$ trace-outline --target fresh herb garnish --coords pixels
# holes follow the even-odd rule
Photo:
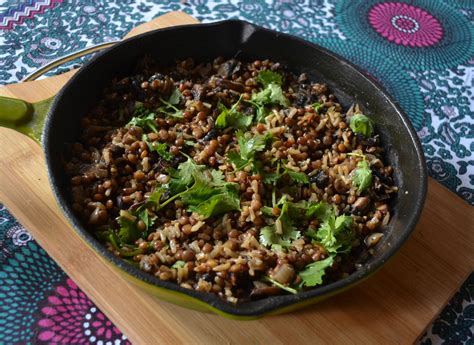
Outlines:
[[[150,152],[156,152],[164,159],[168,161],[170,161],[173,159],[173,155],[169,152],[169,145],[166,143],[161,143],[157,141],[151,142],[148,138],[146,134],[143,134],[142,139],[144,141],[145,141],[148,147]]]
[[[275,224],[265,227],[260,230],[260,244],[267,246],[271,246],[275,250],[281,250],[290,246],[292,241],[297,239],[301,237],[301,233],[298,231],[294,225],[295,221],[290,215],[290,203],[283,199],[282,204],[281,211],[279,217],[275,220]]]
[[[323,105],[323,103],[317,102],[316,102],[311,105],[314,109],[318,114],[319,110]]]
[[[245,101],[251,104],[256,108],[256,117],[257,122],[264,122],[267,113],[264,105],[279,104],[286,107],[289,103],[288,99],[284,96],[283,91],[281,87],[282,83],[282,76],[278,73],[271,71],[265,70],[267,71],[260,71],[256,79],[257,81],[263,85],[263,89],[259,92],[253,94],[251,99]]]
[[[170,267],[176,269],[181,268],[185,266],[186,262],[181,260],[178,260]]]
[[[326,257],[326,259],[314,262],[306,266],[304,270],[299,272],[299,275],[302,280],[300,286],[304,286],[311,287],[322,284],[323,280],[322,279],[325,274],[326,269],[332,266],[334,262],[333,256]]]
[[[253,136],[249,133],[244,133],[240,130],[237,134],[237,140],[239,145],[240,151],[240,155],[242,159],[247,160],[254,158],[256,152],[263,151],[268,143],[272,138],[272,134],[268,133],[264,135],[260,134],[257,134]]]
[[[193,177],[196,172],[201,172],[205,169],[205,165],[200,165],[196,164],[192,158],[188,157],[186,161],[180,164],[179,165],[177,170],[173,169],[169,169],[171,179],[168,185],[169,186],[170,194],[174,195],[184,191],[194,180]]]
[[[281,86],[283,81],[283,79],[282,75],[276,72],[269,70],[263,70],[261,71],[260,71],[256,79],[256,81],[262,84],[265,89],[269,84],[271,84],[272,83]]]
[[[276,84],[272,83],[268,85],[261,91],[252,95],[251,101],[256,103],[262,106],[269,104],[279,104],[284,107],[288,106],[289,103],[287,99],[284,95],[281,86]]]
[[[298,184],[309,184],[309,179],[307,175],[305,173],[301,172],[296,172],[290,169],[286,168],[285,169],[285,173],[288,174],[289,178],[290,178],[291,182]]]
[[[365,159],[362,161],[358,162],[357,167],[353,172],[352,175],[352,181],[358,188],[358,192],[362,192],[369,188],[372,183],[372,172],[366,160]]]
[[[315,217],[321,221],[325,221],[331,216],[333,212],[333,208],[327,203],[323,201],[322,201],[315,203],[311,203],[307,208],[305,214],[305,218],[308,219]]]
[[[118,235],[121,242],[128,243],[132,243],[140,237],[141,233],[138,229],[136,224],[137,222],[137,217],[124,210],[120,210],[120,215],[117,220],[118,224],[119,224],[120,228]]]
[[[234,185],[230,186],[230,185],[214,191],[216,193],[207,199],[203,199],[202,202],[198,203],[189,206],[189,210],[201,214],[204,218],[208,218],[214,216],[231,211],[240,210],[240,200],[237,189]]]
[[[372,183],[372,172],[370,168],[365,155],[357,152],[351,152],[346,155],[363,158],[363,160],[358,162],[357,168],[353,170],[352,175],[352,180],[353,184],[357,186],[359,192],[362,192],[369,188]]]
[[[146,229],[145,231],[151,227],[154,223],[156,219],[156,216],[154,216],[150,215],[149,210],[145,208],[146,209],[141,210],[137,213],[138,219],[143,221],[145,225]]]
[[[144,129],[153,131],[153,132],[157,133],[158,131],[156,127],[156,122],[155,120],[156,114],[150,112],[145,108],[141,105],[138,105],[135,110],[134,117],[132,117],[125,127],[134,127],[132,126],[140,127]]]
[[[252,136],[250,133],[243,133],[242,131],[238,131],[236,135],[240,151],[239,153],[234,151],[230,151],[227,156],[230,162],[234,164],[239,171],[249,164],[253,164],[254,168],[258,168],[255,161],[255,156],[257,152],[264,150],[268,142],[272,139],[272,135],[268,133],[264,135],[258,134]]]
[[[98,233],[95,234],[101,241],[110,243],[113,249],[119,252],[122,257],[128,262],[125,258],[134,256],[140,254],[144,253],[144,250],[137,247],[122,243],[120,239],[112,229]]]
[[[182,98],[182,95],[178,88],[175,87],[170,95],[170,96],[167,102],[173,105],[175,105],[179,104]]]
[[[369,137],[372,135],[373,129],[372,121],[365,115],[361,114],[356,114],[351,117],[349,125],[353,132],[361,134],[365,136],[365,137]]]
[[[240,210],[240,200],[237,185],[232,183],[225,182],[222,172],[215,170],[204,170],[204,166],[198,165],[189,157],[187,161],[179,165],[178,170],[172,172],[172,178],[169,184],[170,193],[175,194],[162,205],[168,204],[171,199],[175,199],[179,197],[191,212],[196,212],[206,218],[234,210]]]
[[[256,108],[256,111],[255,118],[257,122],[264,122],[267,115],[267,112],[264,105],[256,102],[252,100],[246,100],[246,102],[251,104],[252,105]]]
[[[275,172],[271,173],[267,173],[263,175],[263,182],[267,184],[271,184],[275,185],[279,180],[280,178],[286,174],[289,178],[292,183],[299,184],[309,184],[309,179],[307,175],[305,173],[301,172],[297,172],[288,168],[284,167],[283,173],[279,171],[281,170],[278,167],[280,163],[279,161],[277,165],[277,170]]]
[[[251,124],[253,120],[253,116],[249,115],[245,115],[237,110],[242,98],[242,95],[235,104],[234,103],[230,109],[226,108],[223,104],[219,103],[218,107],[220,111],[220,113],[215,122],[215,126],[218,128],[224,128],[231,127],[235,129],[242,130],[247,129]]]
[[[197,172],[193,173],[194,185],[180,195],[181,200],[188,206],[190,211],[199,213],[206,218],[219,214],[234,210],[240,210],[240,199],[236,184],[225,182],[222,172],[215,170],[207,170],[203,172]]]
[[[167,116],[178,118],[183,118],[183,111],[177,108],[175,105],[179,104],[181,100],[182,96],[180,92],[177,88],[174,88],[168,100],[163,100],[165,99],[160,98],[161,103],[163,103],[163,105],[157,109],[158,112],[163,114]]]
[[[325,219],[316,232],[311,230],[307,231],[306,235],[311,237],[318,241],[330,253],[344,253],[350,251],[353,239],[352,224],[353,222],[352,217],[345,215],[336,216],[334,207],[329,215],[324,214]]]

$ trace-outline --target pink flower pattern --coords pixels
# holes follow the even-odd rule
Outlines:
[[[400,45],[412,47],[426,47],[431,46],[439,42],[443,36],[443,29],[440,23],[436,18],[426,11],[420,8],[405,3],[393,2],[387,2],[374,5],[368,12],[368,21],[377,33],[390,41]]]
[[[77,286],[71,279],[67,278],[64,284],[57,287],[52,295],[47,298],[46,305],[41,310],[42,318],[37,322],[40,329],[37,338],[39,342],[50,344],[96,344],[101,345],[124,344],[131,344],[111,322],[88,298]]]

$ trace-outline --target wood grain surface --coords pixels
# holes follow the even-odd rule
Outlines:
[[[27,137],[8,129],[0,128],[0,200],[31,233],[38,242],[80,287],[134,344],[305,344],[309,343],[340,344],[408,344],[413,343],[474,268],[474,242],[473,209],[457,196],[430,178],[427,201],[421,219],[413,235],[402,248],[400,252],[374,276],[351,290],[297,312],[250,321],[232,321],[218,316],[192,311],[160,301],[126,281],[81,241],[59,211],[48,184],[44,159],[41,148]],[[49,97],[61,87],[71,74],[67,74],[38,81],[1,87],[0,95],[35,101]],[[186,14],[173,12],[133,30],[133,34],[160,27],[197,22]]]

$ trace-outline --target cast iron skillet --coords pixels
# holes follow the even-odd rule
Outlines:
[[[243,21],[231,20],[209,24],[189,25],[162,29],[140,35],[121,42],[97,56],[79,70],[58,94],[53,104],[43,132],[43,142],[51,186],[58,202],[66,216],[79,234],[93,249],[136,282],[155,292],[162,298],[196,309],[211,311],[233,318],[251,318],[296,309],[345,289],[364,279],[379,268],[398,251],[411,233],[420,215],[425,197],[427,181],[423,152],[415,132],[407,117],[396,103],[380,85],[346,60],[318,46],[295,37],[266,29]],[[89,233],[72,211],[62,160],[64,143],[73,142],[79,135],[81,118],[99,98],[103,89],[113,77],[131,75],[136,62],[147,53],[154,56],[160,64],[171,64],[175,59],[192,57],[198,61],[208,60],[217,56],[236,57],[242,60],[257,59],[268,59],[284,63],[296,71],[309,73],[313,80],[327,83],[345,109],[354,102],[358,102],[375,123],[386,151],[386,158],[394,168],[394,177],[400,190],[393,204],[392,218],[383,239],[378,245],[374,256],[365,261],[362,269],[339,281],[295,295],[276,296],[235,305],[222,301],[217,296],[182,288],[173,283],[163,281],[136,268],[115,257]]]

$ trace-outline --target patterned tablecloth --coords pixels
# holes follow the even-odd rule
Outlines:
[[[474,57],[474,1],[470,0],[344,0],[214,1],[199,0],[181,1],[124,0],[115,2],[94,0],[64,2],[60,0],[0,0],[0,84],[17,82],[43,64],[88,45],[119,39],[137,24],[173,10],[182,10],[205,22],[234,18],[240,18],[260,25],[296,35],[317,43],[351,60],[382,82],[408,114],[422,142],[430,175],[474,206],[474,104],[473,87]],[[36,243],[31,236],[3,207],[0,211],[0,343],[76,343],[121,344],[129,342]],[[433,324],[421,342],[427,344],[446,342],[474,344],[474,275],[471,276]],[[53,74],[81,65],[87,57],[56,69]],[[34,264],[35,271],[27,269]]]

